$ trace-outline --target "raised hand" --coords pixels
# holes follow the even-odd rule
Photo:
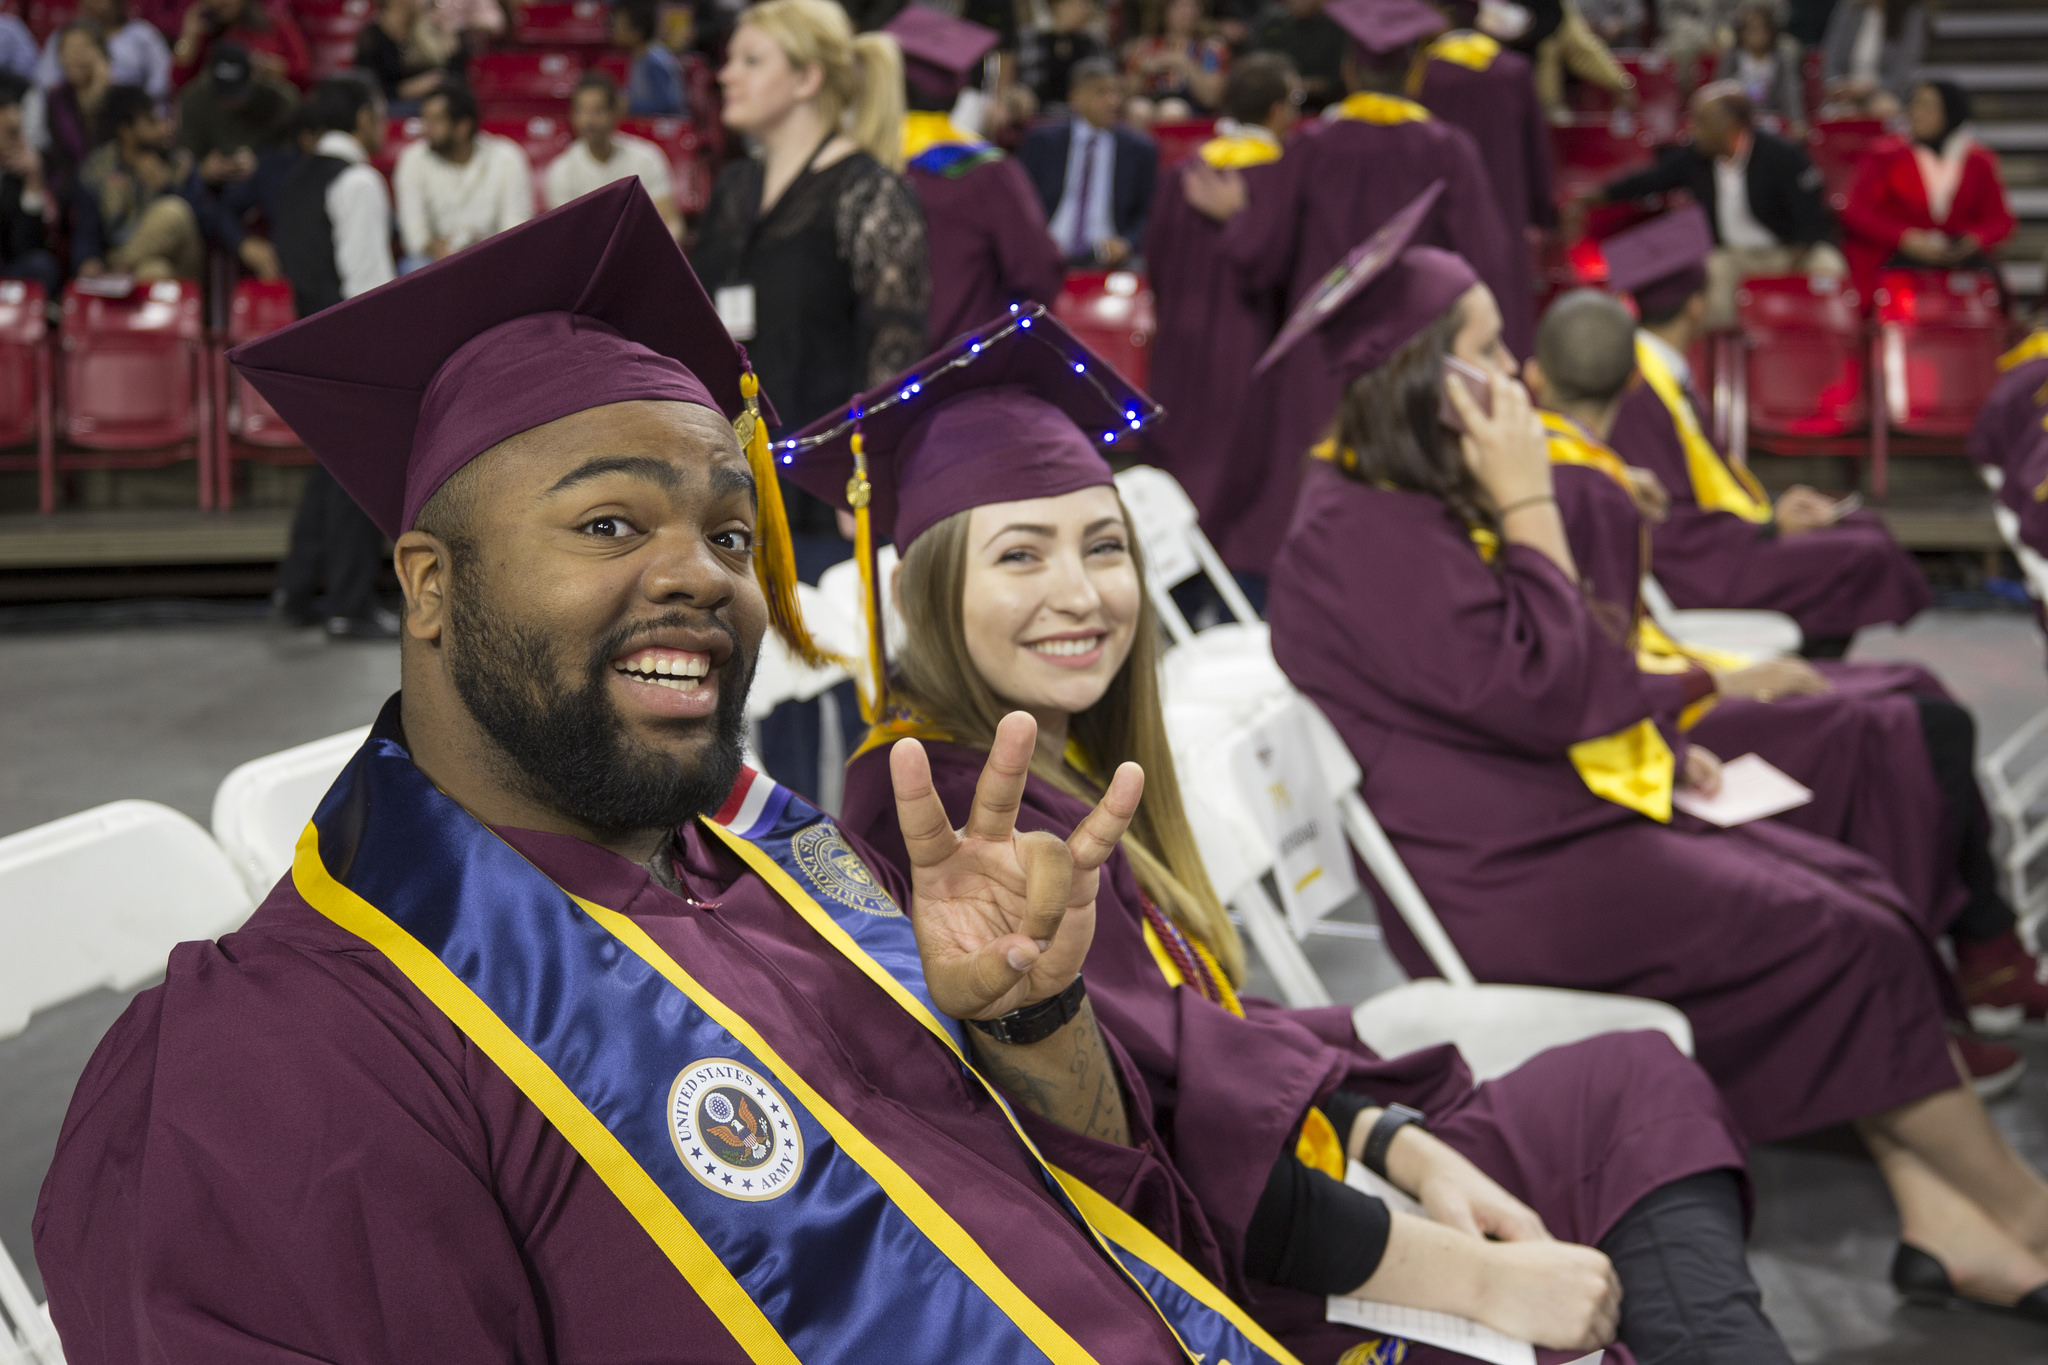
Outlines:
[[[932,1001],[944,1014],[961,1019],[991,1019],[1057,994],[1078,975],[1092,940],[1099,871],[1135,815],[1143,785],[1142,771],[1132,762],[1120,766],[1101,800],[1066,841],[1045,832],[1017,833],[1015,825],[1036,740],[1036,721],[1022,712],[1007,715],[999,726],[964,829],[954,830],[932,783],[928,758],[916,739],[899,740],[891,752],[891,772],[900,824],[911,863],[912,923]]]

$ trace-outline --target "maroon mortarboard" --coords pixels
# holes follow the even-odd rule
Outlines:
[[[1395,54],[1410,45],[1444,32],[1449,26],[1442,13],[1424,0],[1331,0],[1323,11],[1366,52],[1377,55]]]
[[[1000,41],[1000,36],[994,29],[914,3],[907,5],[881,29],[895,38],[904,56],[906,80],[922,93],[937,98],[955,97],[969,82],[970,73]]]
[[[1608,269],[1607,289],[1617,294],[1633,294],[1640,312],[1660,313],[1705,288],[1705,262],[1715,243],[1706,211],[1695,205],[1677,209],[1606,239],[1601,245]]]
[[[413,273],[232,350],[228,357],[381,528],[394,537],[411,527],[423,503],[457,470],[501,440],[576,412],[625,400],[666,399],[699,404],[745,426],[745,352],[733,342],[650,200],[628,177]],[[761,420],[774,420],[761,396]]]
[[[1444,182],[1436,181],[1350,253],[1295,310],[1253,370],[1262,373],[1311,333],[1320,333],[1326,359],[1347,380],[1376,367],[1423,330],[1478,279],[1462,258],[1433,248],[1409,246],[1443,192]]]

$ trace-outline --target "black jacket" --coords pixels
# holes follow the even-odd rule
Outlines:
[[[1837,240],[1837,224],[1826,201],[1823,177],[1799,146],[1764,131],[1755,131],[1745,174],[1750,213],[1782,244],[1804,246]],[[1719,241],[1718,197],[1713,161],[1690,144],[1661,149],[1656,164],[1644,171],[1617,179],[1605,186],[1604,197],[1611,202],[1634,201],[1684,188],[1704,209]]]
[[[1149,137],[1124,127],[1113,128],[1114,147],[1111,195],[1111,218],[1116,234],[1136,249],[1144,238],[1154,194],[1157,166],[1157,149]],[[1065,181],[1073,133],[1071,120],[1029,132],[1017,150],[1017,158],[1038,192],[1049,221],[1056,212],[1065,192]]]

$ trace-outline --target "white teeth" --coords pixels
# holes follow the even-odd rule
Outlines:
[[[671,661],[667,658],[661,658],[654,661],[653,667],[656,673],[662,675],[668,675],[672,673]]]
[[[1028,647],[1035,651],[1044,654],[1059,656],[1076,656],[1087,653],[1098,646],[1102,637],[1093,636],[1076,639],[1037,641]]]
[[[708,658],[663,656],[638,662],[618,665],[620,671],[647,681],[652,681],[664,677],[701,679],[709,674]]]

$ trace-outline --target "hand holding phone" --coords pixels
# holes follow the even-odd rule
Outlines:
[[[1453,384],[1461,386],[1485,416],[1491,417],[1493,412],[1492,374],[1453,355],[1442,358],[1445,390],[1441,399],[1439,413],[1441,423],[1450,430],[1461,435],[1469,434],[1465,423],[1455,407],[1449,391]]]

